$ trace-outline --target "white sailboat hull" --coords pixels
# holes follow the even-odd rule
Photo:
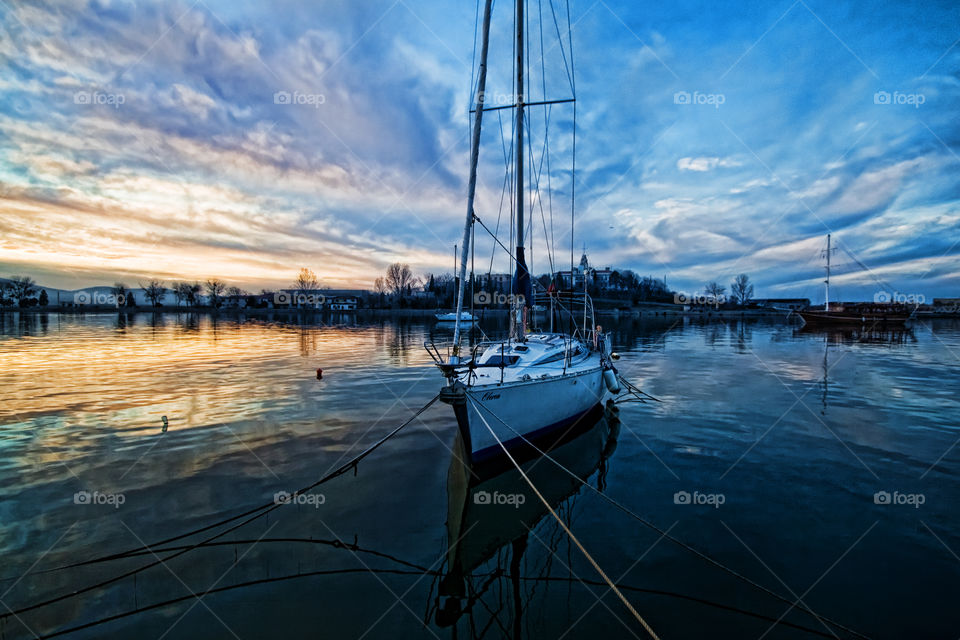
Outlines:
[[[509,449],[527,439],[531,440],[565,428],[569,428],[603,400],[606,392],[601,367],[596,367],[541,379],[505,383],[501,385],[479,385],[466,388],[467,402],[456,410],[459,427],[474,462],[502,454],[501,442]]]
[[[435,314],[436,319],[441,322],[456,322],[457,318],[457,314],[455,312],[451,313],[445,313]],[[460,322],[475,322],[476,318],[469,312],[462,312],[460,315]]]

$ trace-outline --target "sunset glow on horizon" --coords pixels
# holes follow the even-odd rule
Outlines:
[[[124,282],[220,279],[251,291],[289,285],[301,267],[313,269],[327,288],[369,288],[392,262],[409,263],[417,275],[453,272],[453,246],[461,240],[465,203],[475,11],[473,3],[399,2],[265,6],[218,2],[143,4],[100,2],[53,5],[8,4],[1,10],[3,74],[0,111],[0,276],[29,275],[42,285],[67,289]],[[598,2],[573,4],[577,108],[576,230],[569,236],[569,107],[554,108],[550,144],[558,159],[550,194],[541,183],[542,205],[531,196],[533,272],[548,272],[547,237],[559,270],[585,247],[593,263],[667,278],[671,286],[695,290],[709,280],[749,273],[760,295],[822,297],[819,252],[828,232],[840,245],[834,276],[839,296],[868,299],[881,286],[933,296],[960,295],[960,141],[956,111],[960,94],[960,48],[956,41],[956,6],[830,3],[756,4],[722,8],[708,3],[656,6]],[[485,119],[477,213],[506,239],[510,209],[501,209],[505,150],[511,145],[509,110]],[[510,13],[498,7],[494,17],[489,95],[509,95]],[[509,258],[478,230],[477,271],[509,272]],[[547,98],[567,98],[565,81],[546,87]],[[559,49],[547,49],[552,72],[562,76]],[[531,118],[542,125],[543,111],[531,110]]]

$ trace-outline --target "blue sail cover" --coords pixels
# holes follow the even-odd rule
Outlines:
[[[523,296],[523,307],[529,307],[532,303],[532,299],[531,278],[525,260],[525,252],[523,247],[516,247],[516,268],[512,283],[511,293],[517,296]]]

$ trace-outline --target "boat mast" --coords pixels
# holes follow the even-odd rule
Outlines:
[[[524,238],[524,199],[525,195],[524,172],[524,86],[523,82],[524,54],[524,0],[516,0],[516,7],[516,121],[516,146],[515,173],[517,225],[517,244],[515,254],[516,269],[512,287],[513,299],[511,303],[512,336],[522,341],[525,335],[526,315],[526,308],[530,303],[530,277],[525,261]]]
[[[465,290],[466,266],[468,258],[472,226],[474,222],[474,202],[476,189],[478,161],[482,119],[484,108],[486,73],[492,0],[485,0],[482,27],[482,40],[475,100],[475,113],[473,125],[467,199],[467,210],[462,245],[454,336],[454,346],[450,360],[450,364],[458,364],[460,360],[461,316],[463,311]]]
[[[828,234],[827,238],[826,261],[825,299],[825,312],[829,312],[830,288],[829,290],[830,282],[829,284],[830,276],[830,265],[831,243],[831,234]]]

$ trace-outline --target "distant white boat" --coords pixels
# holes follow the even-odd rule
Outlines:
[[[441,313],[435,314],[435,318],[439,321],[444,322],[457,322],[457,312],[451,312],[449,313]],[[459,319],[462,322],[476,322],[477,318],[472,314],[468,312],[461,312]]]

